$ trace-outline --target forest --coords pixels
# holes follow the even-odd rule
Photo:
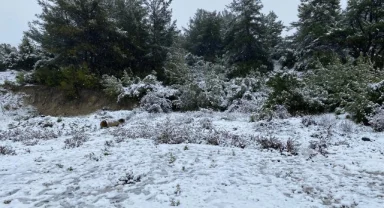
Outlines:
[[[283,114],[306,115],[334,112],[338,114],[347,114],[354,121],[372,126],[377,131],[384,131],[384,2],[380,0],[349,0],[346,9],[341,9],[340,0],[302,0],[298,8],[298,21],[291,23],[289,27],[284,26],[275,13],[262,14],[263,3],[259,0],[233,0],[224,11],[197,10],[186,28],[179,30],[172,19],[171,0],[37,0],[43,11],[30,24],[19,46],[14,47],[6,43],[0,44],[0,72],[10,69],[19,71],[17,82],[21,85],[33,84],[59,88],[66,92],[68,99],[76,99],[82,89],[101,90],[119,103],[126,99],[136,99],[147,112],[189,111],[201,109],[210,109],[220,111],[252,113],[258,112],[257,117],[270,117]],[[295,30],[292,35],[283,37],[282,32],[287,29]]]

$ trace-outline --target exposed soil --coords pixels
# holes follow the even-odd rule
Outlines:
[[[86,115],[102,109],[113,110],[130,110],[137,106],[139,102],[132,100],[127,100],[122,103],[117,103],[116,100],[108,96],[104,93],[100,91],[90,90],[81,90],[80,95],[77,99],[68,99],[63,91],[57,88],[48,87],[44,86],[26,86],[15,90],[18,92],[25,93],[25,103],[33,106],[37,109],[39,113],[43,115],[60,116],[71,116]]]

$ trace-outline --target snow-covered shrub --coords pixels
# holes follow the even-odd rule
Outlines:
[[[141,181],[141,177],[142,177],[141,175],[135,176],[134,175],[132,171],[125,173],[125,176],[120,177],[118,180],[118,185],[126,185],[133,184],[137,183]]]
[[[15,54],[17,54],[17,49],[9,44],[3,44],[5,43],[1,44],[0,45],[0,71],[4,71],[8,69],[11,69],[12,67],[10,62],[12,61],[11,57],[15,57]]]
[[[0,44],[0,71],[7,69],[24,70],[29,71],[33,69],[36,62],[42,59],[44,55],[40,48],[33,44],[31,40],[25,37],[24,37],[21,44],[19,45],[18,49],[7,44]]]
[[[324,105],[321,100],[316,99],[316,97],[307,94],[310,94],[305,87],[304,83],[294,74],[290,73],[285,73],[279,72],[274,75],[268,80],[267,84],[272,90],[269,96],[265,106],[267,109],[271,109],[275,106],[285,106],[289,113],[293,115],[303,113],[309,114],[318,113],[324,111]]]
[[[1,146],[0,144],[0,155],[16,155],[16,154],[15,150],[11,149],[13,148],[9,146]]]
[[[328,146],[327,143],[322,140],[318,140],[320,141],[310,141],[309,148],[310,149],[314,150],[324,156],[327,157],[327,154],[329,154],[327,150],[326,150]],[[308,159],[308,160],[313,158],[313,157],[317,155],[317,153],[315,154],[311,154]]]
[[[89,140],[89,136],[81,132],[78,132],[72,137],[65,140],[64,143],[65,144],[64,149],[69,149],[76,148],[82,146],[85,142]]]
[[[118,102],[124,99],[129,98],[136,99],[140,99],[140,104],[143,109],[149,112],[168,112],[172,111],[172,109],[177,107],[177,103],[179,91],[170,87],[164,86],[161,82],[157,81],[156,75],[148,75],[142,80],[136,79],[136,82],[132,82],[127,86],[123,85],[122,90],[118,96]]]
[[[345,133],[349,134],[354,132],[355,131],[354,127],[354,123],[352,121],[348,120],[344,120],[340,122],[339,125],[340,130]]]
[[[277,150],[281,152],[281,153],[285,151],[294,155],[297,155],[298,151],[299,144],[294,140],[290,138],[285,142],[284,142],[277,138],[272,136],[266,137],[258,136],[255,141],[259,144],[262,149],[268,149]]]
[[[266,94],[262,89],[263,83],[261,82],[262,78],[258,75],[253,74],[248,77],[242,78],[235,78],[228,80],[225,73],[225,66],[202,61],[198,61],[195,65],[190,68],[193,77],[193,81],[180,86],[181,95],[180,97],[181,105],[183,110],[194,110],[202,108],[207,108],[217,110],[232,112],[255,112],[260,110],[266,98]]]
[[[380,81],[375,83],[369,84],[368,89],[369,99],[374,103],[379,105],[383,105],[384,101],[384,79]]]
[[[317,125],[317,121],[315,120],[313,116],[304,116],[301,121],[302,124],[306,127],[313,125]]]
[[[227,111],[230,112],[253,113],[261,111],[263,106],[266,101],[268,92],[266,90],[265,83],[261,80],[265,79],[259,75],[250,75],[249,77],[241,78],[235,78],[230,80],[226,83],[225,88],[226,99],[228,103]]]
[[[249,140],[248,142],[247,138],[243,138],[238,135],[231,133],[227,131],[221,131],[216,133],[217,136],[218,134],[218,143],[217,145],[227,146],[241,148],[243,149],[249,145]]]
[[[3,139],[9,139],[13,141],[14,142],[22,142],[25,144],[29,144],[34,141],[37,140],[48,140],[53,139],[58,137],[58,134],[50,130],[44,130],[44,131],[36,129],[28,128],[29,129],[15,128],[7,131],[1,131],[0,129],[0,140]]]
[[[282,119],[286,119],[290,117],[291,117],[291,116],[287,109],[284,105],[277,105],[273,107],[272,116],[273,118]]]
[[[369,123],[375,131],[379,132],[383,132],[384,130],[384,107],[379,107],[374,110],[372,115],[368,118],[369,122]]]
[[[161,133],[155,138],[155,142],[158,144],[179,144],[187,142],[189,139],[188,132],[187,134],[188,130],[185,126],[181,127],[179,126],[168,118],[167,119],[164,125],[163,125]]]
[[[149,92],[141,99],[140,104],[141,108],[145,110],[150,113],[167,113],[172,111],[172,101],[163,96],[162,96],[157,92]]]
[[[207,129],[208,130],[213,129],[213,127],[212,120],[207,118],[205,118],[201,120],[200,123],[200,124],[203,129]]]
[[[150,139],[157,136],[158,134],[158,129],[150,127],[147,122],[139,122],[139,123],[132,126],[132,128],[124,129],[126,128],[117,128],[115,129],[110,133],[117,139],[115,140],[121,142],[127,139],[137,139],[141,138]]]
[[[356,62],[350,61],[345,64],[339,62],[326,66],[320,66],[320,68],[315,70],[306,77],[306,85],[309,89],[317,91],[317,97],[325,102],[326,108],[330,111],[334,111],[336,108],[343,109],[350,114],[355,121],[360,122],[367,122],[367,115],[369,114],[376,103],[380,103],[380,98],[381,96],[379,90],[375,96],[370,96],[374,89],[380,89],[378,84],[371,84],[384,80],[384,73],[376,70],[370,62],[365,61],[360,57]]]
[[[101,83],[104,88],[104,91],[107,95],[112,96],[118,96],[121,92],[122,94],[123,88],[122,81],[115,77],[116,76],[103,75],[102,78]]]
[[[258,137],[256,140],[256,142],[260,145],[262,149],[269,149],[282,150],[283,146],[282,142],[278,139],[274,137],[268,137],[270,138],[264,137]]]
[[[186,60],[186,52],[180,47],[175,47],[167,54],[167,58],[165,63],[164,70],[165,75],[166,79],[165,82],[168,84],[183,84],[191,80],[191,74],[187,65]]]

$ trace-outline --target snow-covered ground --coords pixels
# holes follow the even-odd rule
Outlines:
[[[16,79],[17,71],[11,70],[6,70],[8,71],[0,72],[0,85],[4,84],[7,81],[12,82],[16,82]]]
[[[126,207],[134,208],[179,206],[184,207],[252,208],[259,207],[382,207],[384,202],[384,137],[382,133],[374,133],[371,128],[357,125],[341,117],[329,115],[250,122],[250,114],[224,113],[205,111],[184,113],[150,114],[139,110],[111,112],[100,111],[87,116],[64,118],[39,116],[30,108],[20,107],[22,102],[19,96],[1,94],[1,101],[16,107],[3,110],[0,116],[0,146],[11,150],[5,155],[0,154],[0,207],[12,207],[17,208],[32,207]],[[256,139],[274,137],[284,142],[290,138],[296,141],[298,155],[293,155],[283,151],[261,149]],[[121,118],[127,119],[122,126],[100,130],[99,123],[103,120],[116,120]],[[319,153],[319,149],[311,147],[314,141],[325,145],[323,155]],[[176,143],[182,140],[187,141],[181,144],[160,144],[165,141]],[[371,141],[362,141],[363,137],[368,137]],[[79,146],[72,149],[70,145]]]

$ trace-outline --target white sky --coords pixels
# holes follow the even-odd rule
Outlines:
[[[36,0],[0,0],[0,43],[8,43],[15,46],[19,44],[23,35],[23,31],[28,30],[28,22],[36,19],[35,15],[41,11]],[[190,17],[192,17],[198,8],[205,9],[211,11],[215,10],[220,11],[233,0],[173,0],[172,6],[173,12],[173,18],[177,20],[177,24],[180,29],[187,26]],[[264,7],[262,12],[267,13],[272,10],[278,15],[279,19],[283,21],[286,26],[297,19],[297,7],[301,0],[262,0]],[[341,0],[344,9],[347,0]]]

